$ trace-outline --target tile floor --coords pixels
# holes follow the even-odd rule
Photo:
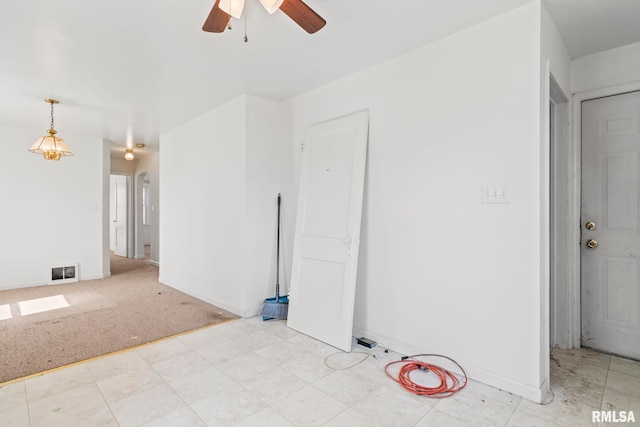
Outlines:
[[[377,348],[361,363],[347,369],[331,369],[325,363],[325,357],[337,351],[333,348],[287,328],[284,321],[262,322],[261,318],[239,320],[13,383],[0,387],[0,425],[13,427],[128,426],[168,427],[227,426],[328,426],[332,427],[385,426],[592,426],[591,412],[598,409],[634,411],[640,422],[640,363],[583,350],[553,351],[551,359],[554,402],[543,406],[474,381],[458,394],[447,399],[435,400],[410,394],[384,375],[383,365],[400,357]],[[333,367],[346,366],[366,356],[344,353],[328,359]]]

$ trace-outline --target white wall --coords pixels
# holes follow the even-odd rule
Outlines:
[[[51,264],[73,262],[79,262],[79,280],[103,277],[103,185],[104,181],[103,142],[102,138],[60,133],[76,156],[64,157],[59,161],[45,161],[41,156],[30,153],[28,149],[41,133],[37,131],[0,126],[0,132],[8,143],[4,145],[4,155],[0,157],[0,186],[4,200],[0,218],[4,225],[0,255],[3,273],[0,277],[0,289],[46,284]]]
[[[288,165],[283,166],[282,161],[286,159],[288,144],[284,136],[285,122],[277,104],[251,96],[242,96],[160,136],[160,198],[162,205],[160,216],[160,281],[192,295],[243,316],[258,315],[263,300],[273,292],[274,278],[276,196],[281,187],[282,177],[289,177]]]
[[[569,99],[571,92],[571,58],[556,26],[543,2],[537,1],[541,11],[541,56],[543,60],[549,59],[550,71],[565,96]]]
[[[246,272],[244,268],[246,231],[245,227],[245,149],[246,101],[244,95],[160,136],[160,198],[162,202],[160,216],[160,281],[199,298],[236,313],[244,307]]]
[[[290,100],[293,131],[294,177],[299,173],[299,145],[306,126],[365,108],[370,110],[370,135],[355,313],[355,330],[402,352],[438,352],[457,359],[475,379],[536,400],[541,399],[540,346],[541,278],[540,151],[540,56],[539,3],[535,2],[375,67]],[[482,205],[480,199],[482,185],[503,185],[509,188],[511,203]]]
[[[288,123],[286,114],[280,105],[254,96],[247,96],[246,151],[246,249],[247,290],[245,306],[246,316],[258,315],[262,308],[264,298],[274,297],[276,273],[277,201],[277,194],[282,193],[283,203],[287,202],[290,191],[290,172],[291,160],[287,135]],[[280,275],[281,294],[284,294],[287,283],[281,268]]]
[[[640,42],[618,48],[605,51],[575,59],[572,64],[572,72],[571,87],[573,93],[587,92],[593,90],[629,84],[633,85],[640,81],[640,75],[637,73],[640,68]]]
[[[114,174],[133,175],[135,171],[137,162],[139,161],[137,158],[132,161],[127,161],[122,155],[111,159],[110,168],[111,166],[111,173]]]
[[[151,226],[149,231],[150,237],[150,261],[156,265],[160,263],[159,254],[159,227],[160,217],[159,182],[160,178],[159,171],[159,158],[160,156],[158,152],[139,157],[134,174],[135,200],[136,215],[134,215],[136,224],[136,230],[144,230],[142,212],[142,181],[144,173],[148,174],[150,182],[150,218]],[[141,233],[136,232],[138,238],[135,243],[135,252],[134,256],[137,258],[144,258],[144,245],[146,244],[144,236],[144,231]]]

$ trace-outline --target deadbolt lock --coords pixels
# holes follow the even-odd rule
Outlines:
[[[596,228],[596,224],[594,222],[590,221],[585,224],[585,228],[588,230],[594,230]]]
[[[594,239],[589,239],[586,244],[588,248],[594,249],[595,248],[598,246],[598,242]]]

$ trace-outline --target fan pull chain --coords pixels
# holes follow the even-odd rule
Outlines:
[[[51,118],[50,129],[53,129],[54,127],[54,113],[53,108],[54,102],[51,102],[51,112],[50,116]]]
[[[248,42],[247,29],[247,14],[248,14],[246,10],[245,9],[244,16],[244,25],[245,23],[244,34],[243,39],[246,44]]]

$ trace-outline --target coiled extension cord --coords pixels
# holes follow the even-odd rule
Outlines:
[[[467,385],[468,379],[465,371],[459,364],[449,357],[437,354],[416,354],[418,355],[406,356],[399,360],[390,362],[385,365],[385,372],[391,379],[397,382],[409,392],[419,395],[427,396],[433,398],[442,398],[451,396],[461,390]],[[440,382],[439,386],[431,387],[415,383],[410,377],[411,372],[418,370],[431,372]],[[462,378],[453,372],[433,364],[416,359],[419,357],[437,357],[444,358],[454,363],[462,373]],[[389,372],[389,367],[396,364],[403,364],[398,374],[397,378]]]

